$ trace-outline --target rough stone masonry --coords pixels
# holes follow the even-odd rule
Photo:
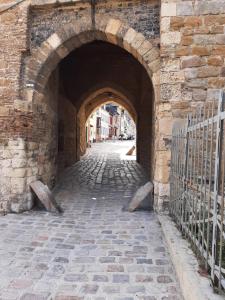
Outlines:
[[[168,203],[171,128],[174,123],[183,119],[192,108],[217,98],[219,89],[224,88],[225,80],[225,2],[221,0],[190,1],[174,0],[126,0],[122,1],[114,0],[79,1],[65,0],[27,0],[23,1],[3,0],[0,5],[0,165],[0,211],[7,212],[11,211],[18,212],[31,209],[34,201],[28,184],[38,179],[53,187],[61,170],[79,160],[83,147],[80,142],[81,126],[85,121],[85,113],[79,113],[83,105],[94,99],[91,95],[99,96],[98,88],[114,91],[121,101],[134,108],[137,117],[138,135],[137,151],[139,162],[143,165],[147,165],[150,179],[154,181],[155,209],[162,209]],[[76,90],[76,94],[70,92],[74,82],[67,88],[70,78],[66,61],[70,56],[76,66],[76,51],[80,51],[80,55],[87,64],[93,66],[96,55],[101,47],[101,58],[115,63],[103,73],[112,75],[103,83],[100,77],[94,82],[96,75],[93,70],[87,72],[93,77],[93,85],[85,86],[85,90]],[[79,64],[78,68],[83,75],[79,78],[85,78],[85,67]],[[123,82],[119,87],[118,74]],[[95,61],[97,66],[103,65]]]

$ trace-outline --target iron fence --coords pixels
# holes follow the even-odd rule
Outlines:
[[[225,95],[221,90],[217,101],[205,104],[205,106],[197,109],[193,113],[188,116],[185,127],[174,127],[172,137],[171,177],[170,206],[170,213],[186,238],[190,240],[194,249],[199,256],[205,268],[209,273],[214,286],[221,291],[225,291],[225,209],[224,204],[225,190]]]

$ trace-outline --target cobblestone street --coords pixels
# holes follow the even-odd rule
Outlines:
[[[0,300],[48,300],[52,299],[61,300],[78,300],[82,299],[109,300],[182,300],[179,288],[164,240],[161,228],[155,213],[148,211],[140,211],[129,213],[123,209],[131,198],[138,187],[147,181],[143,172],[132,156],[125,160],[125,155],[134,142],[122,141],[124,142],[109,142],[94,145],[83,158],[80,162],[67,170],[54,190],[57,201],[62,207],[64,211],[62,215],[53,215],[40,210],[36,210],[18,215],[11,214],[0,217],[0,228],[1,232],[0,247]]]

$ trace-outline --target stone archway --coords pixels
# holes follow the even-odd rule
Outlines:
[[[44,92],[47,84],[53,75],[54,78],[54,71],[60,62],[70,54],[75,49],[94,41],[103,41],[119,47],[131,54],[140,64],[144,69],[151,80],[154,91],[154,103],[157,103],[159,99],[159,72],[160,66],[159,49],[151,44],[142,34],[137,32],[132,28],[123,23],[119,20],[103,16],[96,19],[95,29],[86,23],[76,24],[69,24],[60,30],[51,35],[47,40],[26,59],[24,71],[22,94],[23,96],[23,101],[29,108],[32,115],[32,121],[31,125],[33,134],[26,138],[26,142],[31,140],[36,148],[33,160],[33,168],[37,168],[33,176],[28,175],[25,179],[24,190],[23,205],[20,209],[20,204],[17,205],[16,211],[24,210],[26,206],[26,199],[29,199],[29,207],[31,206],[30,199],[29,183],[33,180],[41,178],[45,183],[51,186],[54,182],[54,177],[55,170],[52,166],[50,160],[55,161],[55,157],[52,153],[53,145],[47,150],[47,141],[39,145],[37,130],[45,131],[42,127],[40,115],[46,113],[46,104],[44,100]],[[45,139],[51,139],[55,142],[55,136],[49,131],[48,135]],[[149,160],[152,156],[152,165],[154,170],[154,161],[152,153],[145,156]],[[33,155],[32,149],[26,149],[27,156]],[[150,117],[146,115],[144,122],[153,122]],[[54,109],[50,108],[49,114],[54,115]],[[69,160],[67,166],[74,161],[75,157]],[[151,148],[154,148],[153,135]],[[69,135],[68,139],[72,139]],[[46,151],[48,156],[45,156]],[[35,125],[39,123],[38,127]],[[142,153],[138,155],[141,157]]]
[[[95,40],[99,40],[108,42],[118,46],[124,49],[133,55],[142,65],[146,70],[152,80],[156,98],[158,96],[159,84],[160,56],[159,49],[144,37],[143,34],[137,32],[132,28],[123,23],[119,20],[101,16],[93,29],[91,25],[85,23],[81,24],[69,24],[56,33],[52,34],[38,49],[37,48],[27,60],[24,75],[24,98],[28,101],[33,101],[34,97],[41,97],[42,94],[50,75],[60,61],[70,53],[71,51]]]
[[[113,88],[109,87],[104,88],[98,89],[90,91],[89,96],[87,92],[87,94],[83,101],[81,106],[77,114],[77,125],[79,132],[78,142],[79,146],[77,148],[79,152],[78,155],[79,156],[84,154],[86,150],[86,140],[85,125],[89,116],[95,110],[100,106],[107,103],[115,103],[121,106],[126,109],[135,122],[137,122],[137,113],[133,105],[125,95],[117,90]],[[110,100],[106,101],[109,97],[110,94]]]

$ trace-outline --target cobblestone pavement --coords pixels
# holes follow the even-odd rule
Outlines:
[[[95,145],[82,160],[73,167],[67,170],[54,192],[58,201],[64,209],[63,215],[54,215],[41,211],[34,211],[16,215],[10,214],[0,218],[1,237],[0,242],[0,300],[12,300],[16,299],[29,300],[78,300],[82,299],[105,300],[178,300],[182,299],[179,288],[169,256],[167,252],[163,236],[156,214],[152,212],[140,211],[129,213],[123,209],[137,188],[147,180],[141,169],[134,160],[121,160],[121,153],[126,153],[131,143],[125,142],[105,143]]]

